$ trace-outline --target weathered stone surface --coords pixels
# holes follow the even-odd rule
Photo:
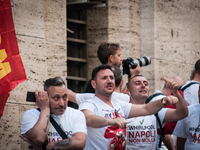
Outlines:
[[[44,21],[45,33],[45,39],[46,41],[59,43],[66,44],[66,0],[61,0],[57,1],[53,0],[43,0]]]
[[[46,43],[46,49],[47,53],[46,57],[47,61],[47,68],[48,76],[51,77],[55,77],[57,76],[63,78],[65,81],[67,70],[66,60],[67,60],[66,56],[67,54],[66,49],[66,45],[62,44],[47,42]]]
[[[0,149],[5,150],[15,150],[24,149],[22,148],[21,147],[21,142],[22,142],[19,137],[21,132],[21,119],[24,112],[29,109],[34,108],[36,107],[34,106],[30,106],[26,105],[26,107],[25,107],[21,105],[11,103],[7,103],[4,110],[4,113],[1,119],[0,124],[0,140],[1,144],[0,145]],[[26,149],[28,148],[23,148]]]
[[[17,34],[28,36],[43,38],[45,37],[44,32],[44,27],[43,8],[43,1],[39,0],[30,1],[24,0],[13,0],[12,5],[13,9],[13,18],[16,31],[16,35]]]

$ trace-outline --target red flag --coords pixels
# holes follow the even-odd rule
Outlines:
[[[5,104],[9,95],[9,92],[15,88],[18,84],[18,83],[22,82],[26,80],[26,76],[24,68],[19,52],[15,30],[12,15],[12,10],[10,0],[0,0],[0,118],[2,116]]]

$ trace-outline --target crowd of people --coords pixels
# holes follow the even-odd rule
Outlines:
[[[127,87],[122,89],[124,81],[122,78],[122,72],[120,68],[122,61],[120,50],[120,45],[116,43],[104,43],[99,46],[97,53],[99,59],[103,65],[95,67],[92,73],[92,77],[87,88],[87,93],[76,93],[66,87],[65,83],[61,77],[50,78],[45,81],[43,91],[35,91],[37,109],[32,109],[25,112],[22,119],[21,132],[21,138],[28,143],[28,148],[38,150],[49,149],[53,150],[74,149],[97,150],[139,150],[154,150],[164,148],[172,150],[195,149],[200,149],[200,107],[199,103],[200,97],[200,58],[196,63],[191,73],[190,80],[184,83],[179,76],[174,76],[168,79],[163,77],[165,83],[163,89],[155,91],[153,95],[149,95],[149,85],[147,80],[144,76],[140,75],[140,65],[133,69],[129,66],[130,74],[128,78]],[[79,110],[66,106],[69,100],[79,105]]]

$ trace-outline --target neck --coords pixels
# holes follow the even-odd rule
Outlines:
[[[121,91],[121,90],[120,86],[119,86],[115,88],[115,92],[116,92],[120,93]]]
[[[144,100],[143,98],[139,99],[135,100],[137,99],[133,99],[133,98],[130,94],[130,103],[135,104],[145,104],[146,98]]]
[[[197,72],[192,80],[199,82],[200,82],[200,75],[198,75]]]
[[[113,94],[108,95],[110,94],[104,95],[106,94],[101,94],[95,93],[96,98],[97,97],[103,101],[107,104],[112,107],[111,100],[111,95]]]

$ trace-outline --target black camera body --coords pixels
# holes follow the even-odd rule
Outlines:
[[[151,60],[149,56],[144,56],[146,57],[143,57],[139,59],[134,60],[130,57],[127,57],[129,58],[123,60],[122,63],[123,71],[123,75],[126,74],[130,77],[131,76],[130,73],[129,69],[129,65],[131,65],[131,68],[134,69],[137,67],[137,63],[138,65],[139,63],[140,67],[145,66],[151,64]]]

